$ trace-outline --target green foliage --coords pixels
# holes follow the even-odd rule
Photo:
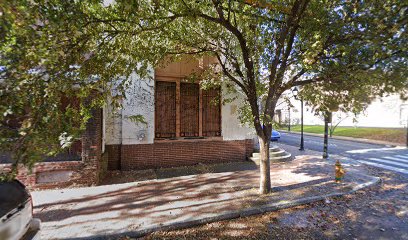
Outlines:
[[[407,97],[407,53],[406,20],[407,6],[398,0],[376,1],[350,1],[338,0],[232,1],[202,0],[198,1],[162,0],[113,1],[109,6],[95,0],[84,1],[64,0],[18,0],[0,2],[0,67],[0,117],[1,127],[0,138],[1,150],[13,152],[14,160],[30,165],[61,150],[60,138],[76,139],[82,132],[93,108],[101,107],[109,97],[114,106],[119,106],[130,83],[127,78],[135,71],[141,78],[148,76],[151,68],[182,57],[187,54],[199,58],[210,56],[218,59],[218,64],[210,66],[209,70],[190,77],[203,79],[203,87],[221,83],[230,90],[244,94],[246,102],[241,112],[243,121],[251,121],[260,137],[268,137],[277,101],[283,92],[294,86],[304,86],[301,93],[308,103],[323,111],[329,109],[339,109],[344,111],[359,112],[376,96],[396,92]],[[62,97],[76,98],[80,103],[79,108],[73,106],[63,107],[60,102]],[[10,128],[8,122],[11,117],[19,119],[21,124],[15,128]],[[234,97],[222,101],[233,101]]]
[[[238,109],[238,119],[241,121],[239,122],[243,125],[246,125],[253,122],[253,117],[252,113],[251,108],[247,102],[246,104],[245,104],[239,108]]]
[[[15,179],[16,175],[16,171],[11,171],[13,172],[1,173],[0,174],[0,183],[3,182],[7,182],[12,180]]]
[[[399,92],[402,98],[406,98],[408,89],[407,72],[407,43],[406,22],[403,17],[407,12],[407,6],[393,1],[373,1],[362,3],[358,2],[343,5],[322,20],[326,37],[326,44],[336,43],[323,50],[321,35],[315,36],[325,56],[321,61],[319,71],[314,71],[321,80],[312,85],[306,85],[303,90],[303,96],[311,105],[322,111],[340,111],[356,113],[361,112],[376,96],[384,96],[393,92]]]
[[[140,123],[147,125],[148,124],[143,115],[131,115],[133,116],[128,116],[129,119],[133,122],[137,124]]]

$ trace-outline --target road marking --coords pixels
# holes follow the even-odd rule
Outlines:
[[[397,146],[399,147],[385,148],[376,148],[366,149],[350,150],[346,152],[349,153],[366,153],[374,151],[374,152],[377,151],[386,151],[399,150],[406,149],[405,147],[401,147]]]
[[[398,157],[408,159],[408,156],[406,155],[396,155],[396,157]]]
[[[314,145],[312,144],[319,145],[323,142],[318,141],[320,142],[312,140],[311,140],[305,140],[305,142],[304,140],[305,144]],[[337,144],[333,143],[329,143],[329,146],[333,147],[337,147]]]
[[[369,158],[370,160],[382,163],[387,163],[395,165],[400,166],[407,168],[408,168],[408,164],[398,162],[394,161],[385,160],[383,159],[373,158]]]
[[[387,165],[379,164],[367,161],[359,160],[359,162],[369,165],[370,165],[381,168],[393,171],[402,173],[407,174],[408,174],[408,170],[406,169],[399,168],[393,167]]]
[[[397,158],[395,157],[385,156],[384,158],[390,159],[396,161],[407,163],[408,163],[408,159]]]

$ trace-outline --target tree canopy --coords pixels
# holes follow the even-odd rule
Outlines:
[[[268,149],[272,121],[277,101],[283,92],[295,86],[302,86],[301,94],[307,102],[321,109],[339,108],[346,111],[358,112],[376,96],[396,92],[405,97],[407,93],[407,47],[406,26],[407,5],[398,0],[374,1],[342,0],[286,0],[282,1],[252,0],[141,0],[127,1],[19,0],[1,3],[0,62],[1,70],[1,121],[5,123],[8,115],[22,116],[23,123],[17,131],[1,126],[1,145],[10,150],[22,149],[27,153],[29,145],[44,154],[50,146],[58,146],[60,136],[64,132],[75,134],[89,117],[89,108],[103,103],[113,86],[119,90],[112,100],[120,99],[127,85],[126,77],[135,71],[141,76],[146,75],[150,66],[157,66],[165,58],[178,58],[186,54],[198,57],[209,55],[217,58],[219,63],[213,75],[207,74],[203,76],[232,84],[246,96],[248,118],[252,123],[258,135]],[[57,101],[63,95],[75,96],[82,103],[80,109],[72,108],[68,111],[62,111]],[[94,90],[100,93],[91,101],[85,101]],[[269,165],[261,166],[261,172],[269,171]],[[25,158],[21,158],[23,162],[30,162]]]

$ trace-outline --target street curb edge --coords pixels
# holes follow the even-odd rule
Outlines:
[[[213,217],[209,217],[200,219],[194,219],[187,221],[179,222],[171,224],[153,227],[139,231],[131,231],[123,232],[116,234],[101,236],[97,236],[81,238],[75,238],[76,240],[83,239],[111,239],[117,237],[125,236],[132,237],[141,237],[154,232],[159,231],[167,231],[192,227],[209,223],[220,221],[261,214],[265,213],[311,203],[334,197],[338,197],[350,194],[360,190],[374,185],[380,182],[382,178],[361,174],[366,177],[371,178],[369,181],[359,184],[355,186],[350,190],[345,192],[336,192],[315,196],[310,197],[302,198],[284,203],[271,203],[258,207],[253,207],[249,208],[239,211],[239,210],[227,212],[221,214]]]

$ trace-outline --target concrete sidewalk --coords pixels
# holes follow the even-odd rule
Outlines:
[[[162,179],[84,188],[40,191],[32,193],[34,201],[34,215],[42,220],[42,239],[105,239],[124,235],[136,237],[153,231],[186,227],[204,223],[261,213],[320,200],[333,196],[337,196],[350,193],[367,186],[377,183],[380,179],[366,175],[362,167],[356,161],[343,162],[348,171],[343,183],[337,184],[333,182],[334,161],[325,161],[316,156],[309,155],[297,156],[294,161],[283,164],[275,164],[271,166],[271,173],[273,192],[265,196],[257,195],[259,176],[258,170],[247,170],[231,172],[210,173]]]

